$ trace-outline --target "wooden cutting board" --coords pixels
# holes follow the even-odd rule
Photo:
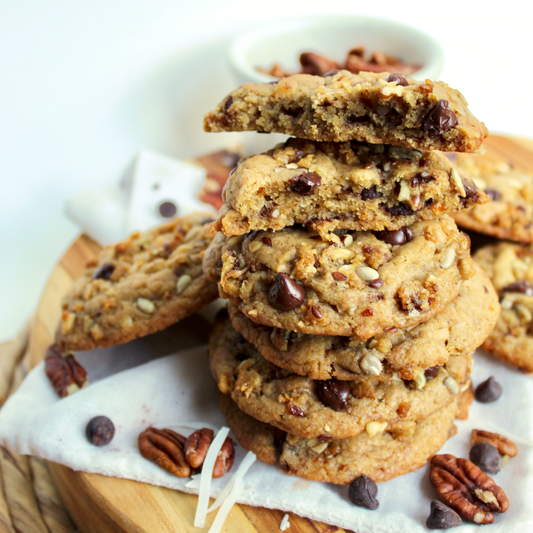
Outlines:
[[[50,473],[62,500],[75,523],[83,533],[133,532],[138,533],[187,533],[200,531],[193,526],[197,497],[171,490],[137,482],[75,471],[55,463],[48,463]],[[37,365],[43,358],[45,350],[53,341],[53,336],[60,313],[60,302],[73,280],[81,274],[85,264],[96,255],[100,248],[94,241],[82,235],[71,246],[53,271],[43,292],[30,337],[30,354],[32,366]],[[225,523],[224,530],[229,532],[250,533],[278,532],[284,512],[235,504]],[[505,159],[533,173],[533,140],[491,135],[484,144],[488,155]],[[342,529],[316,522],[290,514],[290,533],[343,533]],[[210,514],[206,527],[210,526],[214,516]],[[375,518],[379,521],[379,510]]]

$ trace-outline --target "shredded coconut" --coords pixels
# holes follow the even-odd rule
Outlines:
[[[194,523],[194,527],[203,528],[205,524],[207,513],[213,471],[216,459],[229,432],[229,428],[222,427],[212,442],[209,448],[203,464],[198,497],[198,501]]]

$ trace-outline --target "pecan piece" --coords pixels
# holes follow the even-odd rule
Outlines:
[[[186,439],[184,447],[186,461],[194,468],[199,468],[203,463],[209,447],[213,439],[214,434],[213,430],[206,428],[202,428],[194,432]]]
[[[88,385],[89,383],[85,369],[79,364],[72,353],[63,353],[57,345],[53,344],[48,347],[45,354],[45,372],[52,384],[54,388],[61,398],[65,397]]]
[[[144,458],[153,462],[161,468],[178,477],[188,477],[191,473],[191,468],[185,459],[184,448],[186,439],[181,435],[169,429],[158,429],[153,427],[149,427],[140,434],[138,438],[139,451]]]
[[[494,521],[493,512],[504,512],[508,509],[509,503],[504,491],[478,467],[468,460],[457,458],[450,454],[434,455],[430,463],[430,480],[444,502],[453,509],[463,518],[479,524],[488,524]]]
[[[505,437],[499,434],[490,432],[484,430],[472,429],[472,440],[473,444],[480,442],[486,442],[494,446],[502,456],[514,457],[517,453],[517,448],[514,443]]]
[[[217,478],[221,477],[230,470],[233,465],[235,457],[235,453],[233,441],[230,437],[227,437],[224,442],[219,453],[215,462],[212,478]]]

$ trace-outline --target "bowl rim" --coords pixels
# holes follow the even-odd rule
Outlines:
[[[230,42],[228,50],[228,57],[231,68],[243,79],[247,79],[251,82],[269,82],[278,78],[259,72],[255,66],[248,63],[245,58],[245,54],[250,46],[261,39],[273,34],[279,33],[286,34],[292,29],[308,26],[330,26],[337,21],[345,25],[351,21],[358,22],[379,23],[395,27],[415,36],[416,40],[425,41],[424,46],[429,47],[432,58],[410,76],[414,79],[424,80],[429,77],[438,77],[443,69],[445,60],[443,48],[437,40],[427,33],[416,27],[390,19],[379,17],[347,13],[341,14],[308,15],[304,17],[294,18],[285,17],[272,20],[267,23],[253,27],[238,35]],[[436,71],[440,73],[435,76],[430,73]]]

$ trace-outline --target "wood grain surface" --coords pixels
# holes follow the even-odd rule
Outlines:
[[[74,471],[56,463],[47,463],[39,459],[17,455],[5,447],[0,447],[0,533],[70,533],[76,531],[91,533],[126,532],[131,533],[188,533],[199,530],[192,526],[198,497],[142,483]],[[16,389],[28,371],[42,360],[46,347],[51,343],[60,312],[60,301],[74,279],[80,275],[87,261],[95,256],[100,246],[83,234],[73,243],[52,273],[44,290],[34,318],[28,326],[14,341],[0,345],[0,406]],[[224,530],[229,532],[258,533],[277,532],[284,512],[241,505],[235,505],[225,523]],[[492,135],[483,143],[488,155],[512,161],[516,166],[533,172],[533,140]],[[291,514],[289,531],[293,533],[340,533],[345,530],[316,522]],[[214,517],[211,513],[206,525],[210,526]]]

